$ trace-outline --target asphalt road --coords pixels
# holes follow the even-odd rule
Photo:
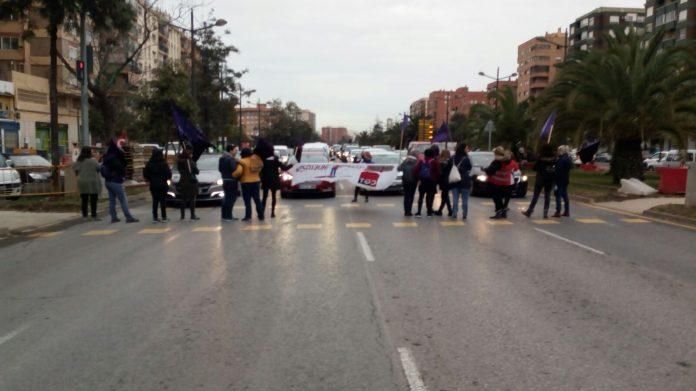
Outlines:
[[[513,213],[508,224],[490,224],[490,201],[473,198],[468,222],[438,218],[406,219],[401,215],[401,197],[372,197],[369,204],[350,204],[348,189],[337,199],[283,200],[278,218],[264,222],[220,224],[218,208],[200,209],[201,222],[172,222],[168,225],[87,223],[16,242],[0,243],[0,390],[484,390],[696,390],[696,231],[584,206],[573,206],[573,218],[548,223]],[[147,222],[148,208],[137,208],[138,216]]]

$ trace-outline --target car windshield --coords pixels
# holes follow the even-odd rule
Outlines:
[[[47,160],[40,156],[34,155],[27,155],[25,156],[21,155],[11,156],[11,160],[14,162],[15,166],[22,167],[49,167],[52,165]]]
[[[277,149],[273,152],[279,156],[284,157],[282,156],[287,156],[289,155],[289,151],[286,149]]]
[[[200,171],[217,171],[219,162],[220,155],[204,155],[197,161],[197,166]]]
[[[395,154],[373,154],[372,157],[372,162],[376,164],[398,164],[400,163],[400,159],[399,155]]]
[[[303,153],[301,157],[301,162],[304,163],[327,163],[328,161],[327,157],[323,154],[312,153],[308,154],[307,153]]]
[[[494,159],[493,153],[470,153],[469,156],[473,166],[486,167],[490,165]]]

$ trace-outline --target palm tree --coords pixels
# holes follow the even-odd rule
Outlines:
[[[668,135],[684,146],[689,134],[694,134],[693,123],[695,118],[696,73],[694,48],[685,46],[662,48],[664,31],[657,32],[647,41],[634,31],[625,32],[618,28],[604,38],[607,44],[606,49],[575,53],[565,64],[561,65],[558,78],[542,99],[542,105],[549,111],[554,108],[559,110],[559,120],[564,122],[566,126],[577,130],[594,133],[602,140],[613,146],[612,174],[617,184],[621,178],[643,177],[641,145],[645,139],[658,135]]]
[[[492,92],[489,97],[497,99],[498,105],[497,110],[488,105],[476,105],[472,107],[468,122],[464,127],[464,131],[469,133],[467,138],[477,144],[482,145],[487,144],[488,134],[482,131],[488,121],[493,120],[497,131],[493,134],[494,144],[513,146],[518,142],[526,143],[528,139],[534,123],[531,117],[528,102],[519,102],[514,90],[508,87],[502,90]]]

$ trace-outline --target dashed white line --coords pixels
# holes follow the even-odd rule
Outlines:
[[[0,336],[0,345],[1,345],[7,342],[18,335],[19,334],[29,327],[29,325],[25,325],[3,336]]]
[[[364,255],[365,257],[368,262],[374,262],[375,258],[363,233],[361,232],[357,232],[357,236]]]
[[[534,229],[541,233],[551,237],[562,241],[576,246],[583,249],[594,253],[600,255],[606,255],[606,253],[602,251],[593,248],[577,242],[563,237],[542,229],[536,228]]]
[[[408,348],[397,348],[399,353],[403,369],[409,385],[410,391],[427,391],[412,354]]]

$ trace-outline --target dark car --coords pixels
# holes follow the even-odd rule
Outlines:
[[[196,164],[200,172],[197,176],[198,184],[198,191],[197,202],[214,202],[218,203],[222,201],[224,197],[223,182],[218,166],[221,154],[205,154],[200,157]],[[170,182],[168,194],[168,200],[172,202],[176,202],[181,200],[179,183],[180,175],[175,165],[172,170],[172,179]]]
[[[469,155],[472,165],[471,175],[472,181],[472,185],[471,196],[490,196],[489,186],[487,182],[488,178],[484,171],[494,160],[494,154],[491,152],[471,152]],[[528,189],[528,177],[522,174],[521,170],[516,170],[513,174],[514,180],[513,197],[518,197],[522,198],[526,196]]]

